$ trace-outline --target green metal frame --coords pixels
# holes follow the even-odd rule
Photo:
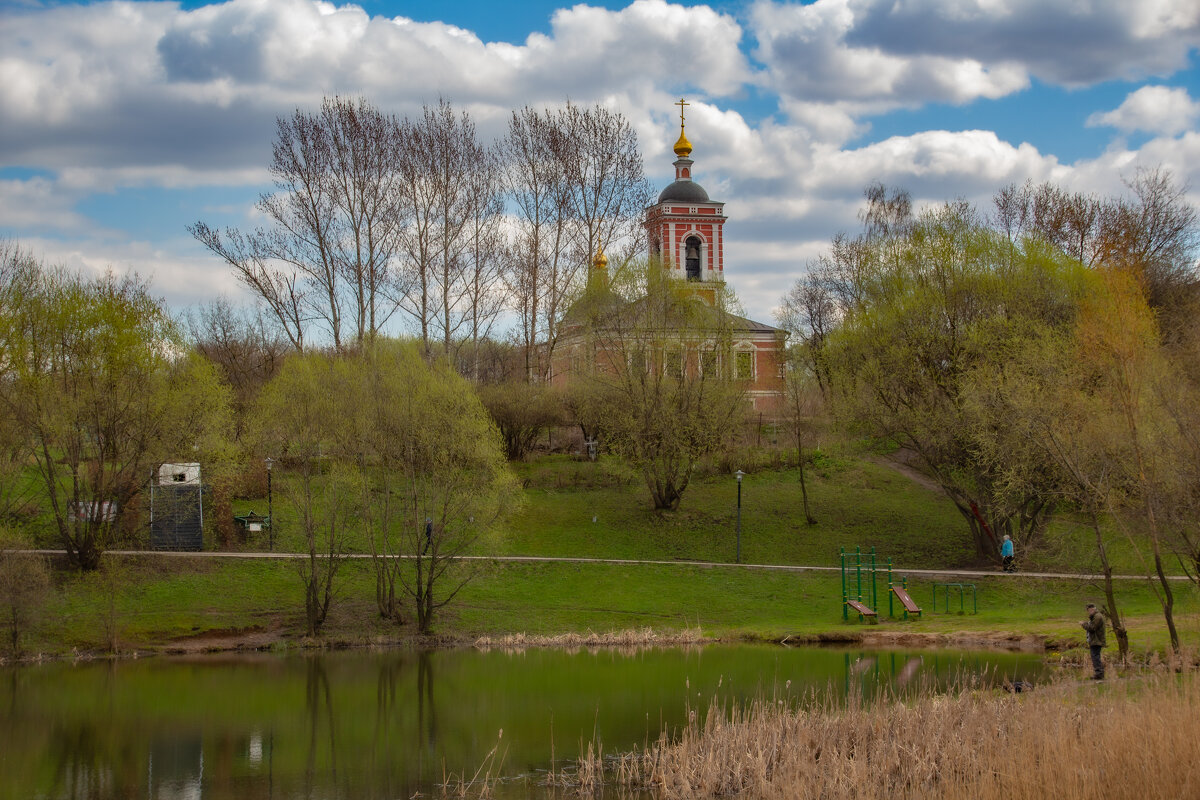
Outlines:
[[[944,588],[945,592],[946,613],[950,613],[950,589],[957,589],[960,597],[960,615],[965,614],[965,592],[968,588],[972,594],[973,604],[973,614],[977,614],[978,610],[976,585],[973,583],[939,583],[935,582],[933,585],[933,612],[937,614],[937,596],[939,587]]]
[[[843,621],[849,621],[849,601],[851,597],[847,575],[847,566],[853,566],[855,570],[855,588],[854,599],[859,603],[863,603],[864,577],[864,570],[869,574],[870,582],[867,588],[869,603],[864,604],[873,610],[878,611],[877,584],[876,580],[877,568],[875,548],[871,547],[869,552],[864,554],[860,547],[856,547],[854,553],[848,553],[844,548],[840,549],[843,610]],[[869,556],[869,564],[863,560]]]

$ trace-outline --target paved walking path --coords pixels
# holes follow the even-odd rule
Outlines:
[[[640,566],[680,566],[790,572],[839,572],[841,567],[827,566],[765,564],[736,564],[721,562],[682,560],[653,560],[505,555],[463,556],[464,560],[518,563],[583,563]],[[1007,573],[1000,571],[952,569],[898,569],[893,566],[893,571],[899,575],[934,577],[948,576],[952,577],[1037,578],[1094,581],[1103,580],[1103,574],[1083,573],[1028,572]],[[193,552],[131,550],[111,550],[105,552],[123,556],[150,556],[187,559],[266,559],[289,560],[308,558],[308,554],[275,552],[221,552],[215,551]],[[1114,580],[1148,580],[1146,575],[1113,575]],[[37,550],[32,552],[48,555],[65,555],[65,550]],[[372,558],[371,554],[347,554],[345,558],[360,559]],[[1186,581],[1188,576],[1168,576],[1169,580]],[[416,558],[406,554],[403,558]]]

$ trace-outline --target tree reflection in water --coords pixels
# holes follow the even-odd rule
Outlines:
[[[896,653],[748,646],[712,646],[701,649],[652,649],[629,653],[595,650],[329,652],[299,656],[259,654],[51,665],[0,670],[0,797],[91,800],[124,798],[234,800],[319,798],[363,800],[435,794],[445,776],[474,774],[504,729],[504,772],[512,776],[549,768],[552,756],[571,758],[580,742],[599,738],[609,750],[629,749],[686,719],[688,707],[704,709],[715,695],[729,706],[757,696],[776,696],[797,702],[832,690],[837,698],[903,687],[903,691],[929,691],[948,684],[961,670],[1001,681],[1005,675],[1036,679],[1042,666],[1036,655]]]

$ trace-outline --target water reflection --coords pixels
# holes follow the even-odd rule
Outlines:
[[[532,774],[577,755],[581,741],[599,738],[608,752],[632,748],[685,721],[688,709],[705,708],[714,696],[733,703],[768,695],[793,702],[858,699],[884,691],[919,692],[945,687],[962,671],[986,681],[1038,678],[1043,667],[1035,656],[1007,654],[912,653],[747,646],[714,646],[701,649],[573,652],[549,651],[499,652],[454,651],[322,654],[304,657],[218,657],[30,667],[0,672],[0,797],[87,800],[140,797],[162,800],[190,798],[342,798],[358,800],[436,793],[436,785],[452,774],[472,775],[504,730],[502,771],[509,776]]]

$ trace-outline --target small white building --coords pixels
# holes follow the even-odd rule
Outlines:
[[[163,463],[158,470],[157,481],[151,484],[151,548],[158,550],[181,550],[200,551],[203,546],[203,492],[200,463]]]

